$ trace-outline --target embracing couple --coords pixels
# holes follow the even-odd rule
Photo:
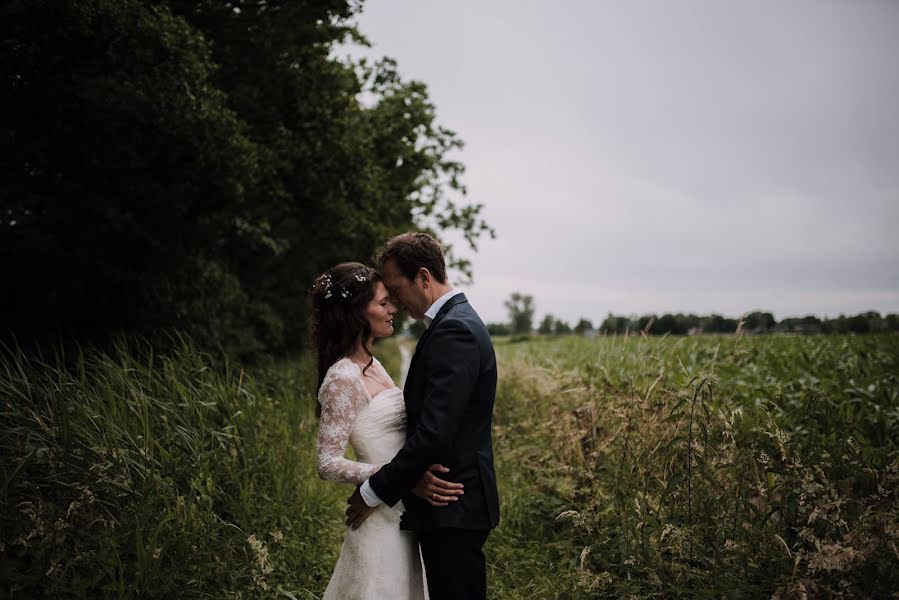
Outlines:
[[[388,240],[379,258],[379,270],[357,263],[341,263],[318,277],[312,291],[313,340],[318,356],[320,426],[317,453],[318,472],[323,479],[355,483],[358,487],[348,501],[346,535],[337,564],[324,595],[324,599],[461,599],[486,597],[486,569],[482,545],[499,520],[499,504],[492,452],[491,424],[497,379],[496,356],[485,326],[464,295],[449,285],[442,251],[436,240],[425,233],[407,233]],[[426,324],[409,366],[404,389],[399,389],[372,352],[373,340],[393,334],[393,316],[399,308]],[[343,457],[349,442],[358,460]]]

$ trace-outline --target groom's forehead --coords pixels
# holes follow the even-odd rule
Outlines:
[[[395,262],[391,260],[383,265],[382,272],[385,283],[388,287],[396,287],[404,284],[412,281],[404,275]]]

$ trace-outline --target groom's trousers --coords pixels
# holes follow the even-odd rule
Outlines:
[[[447,528],[417,533],[425,568],[430,600],[486,600],[486,573],[485,558],[482,548],[490,531],[474,531]]]

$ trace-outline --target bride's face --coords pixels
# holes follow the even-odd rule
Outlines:
[[[365,313],[370,325],[373,338],[379,338],[387,337],[393,334],[393,318],[397,310],[396,306],[393,304],[383,283],[377,282],[376,284],[374,297],[367,307]]]

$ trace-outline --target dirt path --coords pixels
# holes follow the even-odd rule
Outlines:
[[[402,342],[398,345],[402,357],[401,364],[401,371],[398,385],[400,388],[404,387],[410,364],[412,355],[412,351],[408,344]]]

